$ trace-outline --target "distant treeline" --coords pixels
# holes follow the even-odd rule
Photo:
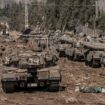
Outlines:
[[[93,28],[95,20],[96,20],[96,25],[97,28],[104,30],[105,26],[105,15],[99,13],[99,17],[96,19],[95,18],[95,0],[47,0],[47,3],[45,4],[39,4],[38,2],[34,1],[32,4],[28,5],[29,9],[29,22],[30,26],[35,26],[38,24],[40,25],[42,29],[57,29],[66,30],[64,29],[70,30],[74,28],[74,27],[79,25],[80,24],[85,25],[85,23],[89,23],[89,27]],[[24,13],[24,4],[15,4],[15,2],[12,6],[8,6],[4,9],[0,10],[0,17],[5,17],[9,18],[9,21],[12,29],[14,29],[22,31],[24,28],[24,18],[25,20]]]

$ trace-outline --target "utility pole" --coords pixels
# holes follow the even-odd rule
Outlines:
[[[1,4],[0,5],[1,7],[0,8],[3,9],[5,7],[4,0],[1,0]]]
[[[29,28],[29,24],[28,13],[28,2],[29,1],[25,0],[25,29]]]
[[[94,37],[96,37],[96,20],[98,17],[98,3],[99,2],[95,1],[95,10],[94,23]]]
[[[99,13],[98,8],[99,4],[98,6],[98,1],[95,2],[96,12],[96,17],[97,19],[99,14],[97,13]]]

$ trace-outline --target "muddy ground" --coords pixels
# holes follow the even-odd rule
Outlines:
[[[63,58],[57,63],[61,66],[62,70],[62,79],[61,88],[59,92],[49,92],[41,90],[39,90],[35,88],[31,90],[31,89],[23,91],[21,89],[21,91],[10,94],[5,94],[2,90],[0,84],[0,105],[105,105],[105,94],[101,94],[85,93],[76,92],[75,89],[78,85],[81,86],[95,85],[96,86],[104,86],[105,84],[105,79],[104,75],[99,75],[105,73],[104,70],[100,69],[94,69],[84,66],[86,65],[82,62],[76,62],[68,61],[67,59]]]

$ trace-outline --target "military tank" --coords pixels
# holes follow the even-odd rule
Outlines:
[[[100,60],[101,58],[100,63],[102,68],[105,68],[105,48],[102,54],[101,52]],[[104,43],[105,43],[105,37],[104,36],[100,38],[99,42]]]
[[[101,65],[101,60],[102,62],[101,58],[104,52],[105,47],[104,43],[96,42],[83,42],[83,45],[87,50],[84,55],[85,57],[85,64],[93,67],[100,67]]]
[[[52,65],[56,65],[56,61],[57,62],[59,58],[58,55],[53,49],[48,51],[39,52],[35,52],[31,50],[27,50],[26,49],[22,50],[14,51],[14,52],[7,55],[6,54],[3,60],[2,60],[4,65],[6,66],[10,66],[22,68],[30,68],[28,67],[33,68],[35,68],[46,67],[44,66],[48,67]]]
[[[68,40],[70,44],[71,42],[72,44],[72,46],[66,50],[67,57],[74,61],[84,61],[85,58],[84,53],[88,50],[84,48],[82,44],[82,42],[90,42],[91,41],[91,37],[84,34],[85,33],[80,33],[75,36],[74,37],[70,37],[70,40]]]
[[[73,36],[65,35],[60,38],[61,43],[60,43],[58,48],[60,49],[58,50],[60,54],[64,55],[69,59],[76,61],[78,60],[79,61],[84,59],[84,50],[82,46],[81,47],[81,43],[84,39],[84,37],[80,38],[79,39],[77,35],[77,37]]]
[[[68,46],[65,50],[66,57],[71,60],[76,60],[77,58],[78,57],[79,57],[81,53],[79,53],[79,47],[77,47],[76,42],[77,44],[77,39],[73,37],[69,37],[67,41],[68,41],[69,45]],[[78,48],[78,49],[77,50],[77,48]]]
[[[79,39],[75,39],[73,43],[73,46],[67,50],[70,50],[69,51],[69,52],[68,56],[71,60],[76,61],[83,61],[84,59],[84,54],[86,49],[83,48],[81,44],[84,39],[85,38],[81,38]],[[68,51],[67,51],[67,52],[68,52]]]
[[[104,50],[100,57],[100,64],[102,68],[105,68],[105,52]]]
[[[58,45],[57,50],[59,54],[60,57],[64,56],[63,57],[67,54],[65,54],[65,50],[68,48],[70,43],[69,43],[68,39],[70,39],[68,36],[64,35],[60,38],[59,37],[58,43],[59,41]]]
[[[61,80],[61,73],[60,68],[56,65],[51,66],[49,65],[46,66],[46,63],[45,58],[47,58],[49,59],[49,56],[46,57],[46,54],[44,53],[36,53],[32,51],[26,51],[22,52],[22,50],[18,55],[12,54],[11,56],[7,57],[6,58],[4,64],[5,68],[3,70],[1,81],[3,90],[7,93],[10,92],[14,92],[16,88],[20,88],[21,87],[25,88],[29,86],[33,86],[34,85],[43,88],[45,87],[50,90],[54,90],[54,91],[59,89],[59,84]]]
[[[25,88],[29,86],[33,86],[34,85],[42,88],[46,88],[45,87],[50,90],[54,91],[59,89],[59,84],[61,80],[61,72],[59,67],[55,64],[57,60],[56,55],[54,53],[49,53],[49,51],[37,52],[31,50],[25,49],[20,49],[22,50],[15,49],[15,51],[13,51],[5,56],[3,61],[3,65],[6,67],[3,70],[1,81],[3,90],[7,93],[10,92],[14,92],[15,90],[16,89],[21,87]],[[49,50],[52,52],[51,49]]]
[[[15,91],[18,88],[26,88],[36,86],[40,88],[45,88],[49,90],[52,89],[50,90],[55,91],[59,90],[59,84],[61,80],[61,72],[59,67],[57,66],[53,67],[52,67],[40,69],[23,69],[11,67],[5,67],[3,70],[1,79],[2,87],[3,91],[7,93],[11,93]]]

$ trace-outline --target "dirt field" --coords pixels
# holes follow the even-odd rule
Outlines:
[[[58,64],[61,66],[62,70],[62,79],[61,88],[63,89],[59,89],[62,91],[56,92],[51,92],[41,91],[37,89],[32,89],[32,91],[28,90],[24,91],[16,92],[12,94],[7,94],[3,93],[2,89],[0,87],[0,105],[105,105],[105,94],[91,94],[76,92],[75,90],[76,86],[86,86],[90,85],[100,86],[104,86],[105,82],[105,77],[99,75],[102,73],[104,73],[102,69],[93,69],[85,66],[84,63],[68,61],[67,59],[61,59]]]

